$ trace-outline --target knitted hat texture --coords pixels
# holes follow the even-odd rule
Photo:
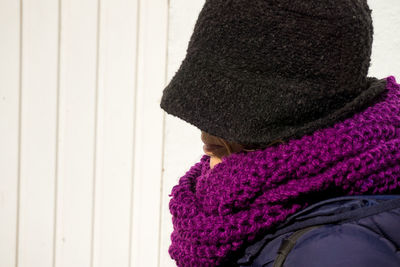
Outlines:
[[[229,141],[250,145],[264,145],[278,139],[297,138],[344,119],[365,108],[385,89],[385,82],[372,77],[367,77],[369,67],[373,35],[371,12],[365,0],[206,0],[196,22],[193,33],[188,44],[186,56],[169,83],[164,90],[160,105],[166,112],[182,119],[204,131]]]

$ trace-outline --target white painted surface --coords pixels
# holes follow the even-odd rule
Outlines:
[[[112,266],[128,267],[130,258],[131,200],[132,181],[133,137],[135,110],[135,81],[136,55],[137,1],[113,0],[102,0],[100,10],[99,55],[98,106],[96,145],[96,167],[93,251],[94,255],[93,266],[103,267]]]
[[[57,61],[58,39],[58,2],[50,0],[33,0],[22,3],[22,55],[21,78],[21,103],[20,111],[21,120],[20,129],[21,133],[20,142],[20,167],[19,216],[17,259],[17,265],[22,267],[35,266],[48,267],[52,266],[53,256],[54,213],[55,199],[54,190],[55,184],[56,126],[57,94]]]
[[[83,266],[89,266],[92,261],[93,246],[92,242],[93,236],[93,217],[95,181],[96,151],[96,143],[97,95],[98,91],[96,78],[97,66],[97,37],[98,31],[97,22],[98,5],[97,0],[70,0],[61,2],[61,35],[59,68],[60,68],[58,119],[58,145],[57,176],[55,177],[57,184],[56,191],[57,203],[55,226],[56,224],[55,266],[60,267]]]
[[[140,1],[139,12],[138,56],[136,96],[135,103],[136,107],[134,136],[133,195],[133,217],[131,261],[131,266],[158,266],[159,260],[160,227],[161,223],[160,218],[161,198],[162,182],[163,120],[163,111],[159,106],[163,88],[165,83],[167,52],[168,8],[168,1],[146,0]]]
[[[173,116],[164,113],[158,106],[163,89],[175,73],[185,56],[187,45],[199,12],[206,0],[84,0],[42,0],[22,1],[1,0],[0,5],[0,164],[0,266],[108,267],[115,266],[138,267],[175,266],[168,253],[172,224],[168,205],[172,188],[191,166],[200,159],[202,152],[199,129]],[[375,34],[370,75],[380,78],[394,75],[400,83],[400,5],[397,0],[369,0],[373,13]]]
[[[0,266],[15,266],[16,258],[16,244],[18,212],[18,187],[19,165],[19,98],[20,34],[20,2],[13,0],[2,0],[0,3],[0,138],[0,243]]]
[[[383,1],[377,0],[368,0],[369,5],[372,10],[372,15],[374,26],[374,39],[373,43],[371,64],[368,75],[383,78],[392,75],[396,76],[396,81],[400,84],[400,6],[400,1],[396,0],[387,0]]]

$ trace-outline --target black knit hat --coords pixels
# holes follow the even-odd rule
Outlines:
[[[350,116],[371,104],[381,92],[385,90],[386,80],[367,76],[370,60],[373,30],[371,12],[365,0],[206,0],[198,18],[188,45],[186,57],[168,85],[164,90],[160,105],[166,112],[182,119],[210,134],[238,143],[251,146],[265,145],[275,140],[300,137]]]

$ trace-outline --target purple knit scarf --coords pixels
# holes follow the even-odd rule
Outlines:
[[[204,154],[200,161],[192,166],[173,188],[169,205],[174,229],[171,235],[172,242],[168,251],[171,257],[176,260],[178,266],[217,266],[232,252],[251,242],[257,235],[266,234],[267,230],[283,221],[290,215],[322,199],[341,195],[388,194],[399,191],[400,185],[400,87],[392,75],[387,80],[386,90],[379,96],[379,100],[361,112],[330,127],[318,130],[309,135],[257,151],[236,153],[225,158],[211,170],[209,166],[210,157]]]

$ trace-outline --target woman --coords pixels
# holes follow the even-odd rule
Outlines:
[[[165,111],[190,123],[201,130],[205,155],[179,179],[179,183],[173,187],[169,204],[174,228],[169,253],[179,266],[322,266],[326,267],[341,266],[400,266],[400,229],[400,87],[393,76],[381,79],[367,76],[370,63],[373,30],[370,10],[365,0],[206,0],[197,21],[187,49],[187,54],[179,69],[163,92],[161,106]]]

